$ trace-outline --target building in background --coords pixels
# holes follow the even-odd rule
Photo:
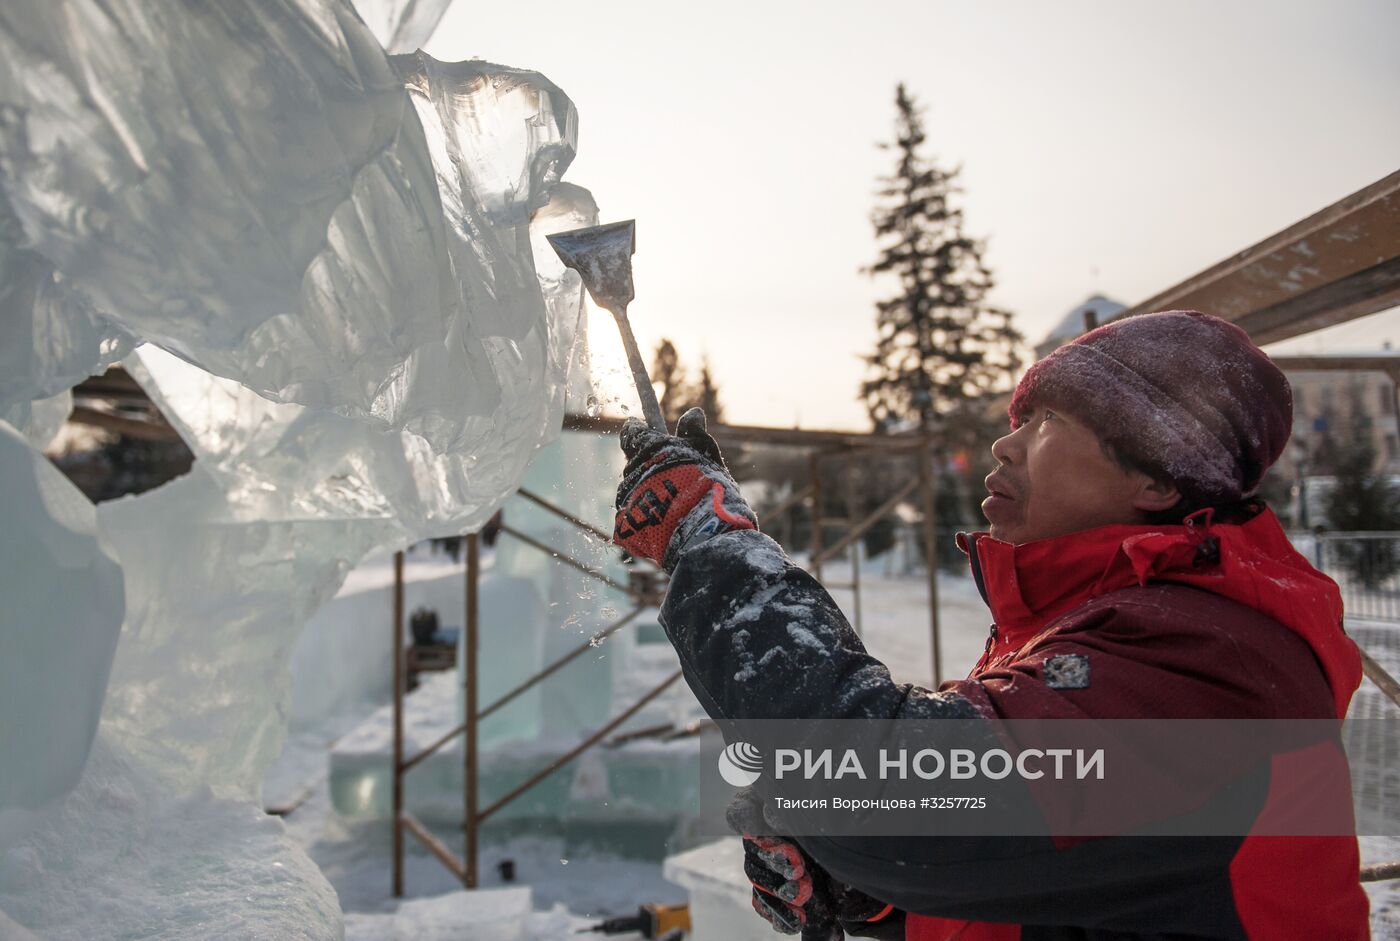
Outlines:
[[[1057,348],[1067,343],[1126,309],[1126,305],[1096,293],[1065,314],[1061,320],[1035,347],[1035,359],[1039,360]]]
[[[1397,425],[1396,389],[1392,379],[1384,372],[1332,371],[1301,371],[1288,373],[1294,396],[1294,415],[1293,450],[1319,472],[1323,472],[1333,456],[1328,452],[1360,435],[1368,437],[1376,455],[1376,471],[1388,474],[1400,474],[1400,429]]]

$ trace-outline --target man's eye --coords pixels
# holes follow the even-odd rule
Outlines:
[[[1043,411],[1042,420],[1047,420],[1055,416],[1054,412],[1048,409]]]

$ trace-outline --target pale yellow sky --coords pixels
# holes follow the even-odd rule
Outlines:
[[[882,289],[858,272],[876,253],[869,222],[876,176],[890,169],[890,157],[874,145],[892,134],[894,84],[902,79],[926,105],[930,150],[945,164],[962,164],[968,231],[989,240],[987,258],[999,278],[994,300],[1017,313],[1020,328],[1034,341],[1091,292],[1134,303],[1400,167],[1400,5],[1391,0],[1324,2],[963,2],[959,3],[635,2],[488,4],[457,0],[426,50],[444,60],[478,57],[542,72],[568,92],[580,112],[580,154],[565,178],[593,190],[605,220],[638,219],[634,325],[644,350],[666,335],[694,366],[708,352],[731,422],[868,429],[864,407],[854,398],[874,336],[872,303]],[[1362,348],[1400,337],[1400,313],[1391,312],[1299,343],[1307,348]],[[619,346],[607,315],[593,320],[592,343],[602,364],[613,359]],[[603,376],[604,399],[627,394],[623,376]]]

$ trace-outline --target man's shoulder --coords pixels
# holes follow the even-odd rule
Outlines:
[[[1151,632],[1158,637],[1175,634],[1198,636],[1200,640],[1226,641],[1235,645],[1275,645],[1283,634],[1306,650],[1308,645],[1283,623],[1250,605],[1203,588],[1181,583],[1159,581],[1119,589],[1089,599],[1049,624],[1046,632],[1065,633],[1106,627],[1115,631]]]
[[[1064,645],[1087,649],[1092,658],[1132,664],[1162,678],[1161,683],[1191,688],[1203,696],[1210,687],[1239,703],[1238,696],[1254,702],[1246,712],[1283,717],[1331,716],[1332,707],[1324,672],[1309,643],[1286,625],[1249,605],[1197,587],[1165,581],[1122,589],[1093,598],[1057,619],[1024,652],[1045,655]],[[1148,676],[1136,670],[1123,670],[1143,681]]]

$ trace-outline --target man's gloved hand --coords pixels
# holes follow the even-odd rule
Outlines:
[[[745,873],[753,886],[751,902],[755,911],[781,934],[801,934],[803,941],[840,941],[846,936],[903,941],[905,913],[829,876],[795,841],[782,837],[760,835],[773,829],[762,815],[762,801],[749,787],[738,791],[726,812],[728,826],[743,837]]]
[[[628,459],[617,494],[614,541],[632,555],[654,561],[671,573],[685,548],[726,531],[757,528],[757,518],[741,496],[713,438],[707,433],[703,409],[691,408],[679,420],[674,437],[652,429],[638,419],[629,419],[621,429],[621,447]]]

